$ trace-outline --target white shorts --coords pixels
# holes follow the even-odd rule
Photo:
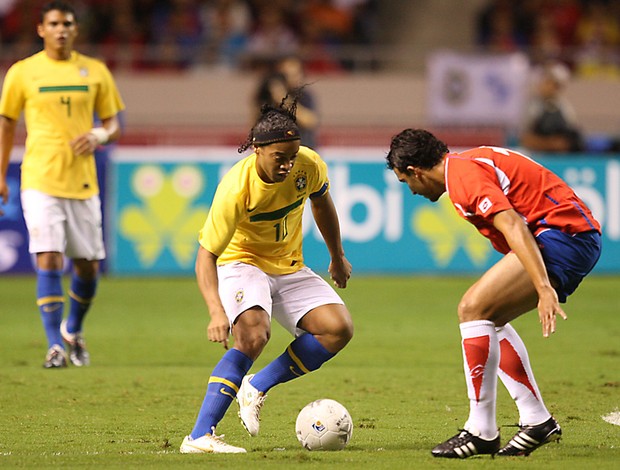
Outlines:
[[[259,306],[264,310],[294,336],[299,336],[305,332],[296,326],[303,316],[314,308],[328,304],[344,304],[341,298],[328,283],[309,268],[305,267],[295,273],[283,275],[270,275],[265,273],[257,267],[242,263],[232,263],[218,266],[219,294],[229,320],[233,324],[238,316],[245,311],[255,306]]]
[[[101,205],[99,196],[94,196],[86,200],[70,199],[51,196],[35,190],[25,190],[20,193],[24,217],[29,234],[29,252],[34,254],[44,252],[59,252],[72,259],[100,260],[105,258],[105,252],[103,239]]]

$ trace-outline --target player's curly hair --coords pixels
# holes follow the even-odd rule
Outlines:
[[[412,166],[423,169],[431,169],[441,161],[445,154],[449,152],[447,145],[442,141],[438,139],[431,133],[422,129],[407,129],[392,138],[389,152],[386,157],[388,169],[392,169],[396,168],[402,172],[406,172],[408,166]]]
[[[274,143],[300,139],[299,129],[296,120],[297,104],[305,85],[290,91],[282,100],[278,107],[271,104],[263,104],[261,107],[260,115],[257,121],[250,131],[247,138],[238,148],[238,152],[242,153],[251,146],[262,146]]]

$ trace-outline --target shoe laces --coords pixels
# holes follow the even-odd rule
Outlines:
[[[226,445],[230,445],[223,441],[223,439],[225,436],[225,434],[217,435],[215,432],[215,427],[212,427],[211,430],[211,438],[218,442],[219,443]]]
[[[255,404],[254,411],[260,421],[260,418],[259,413],[264,404],[267,397],[267,395],[261,392],[260,391],[255,401]]]

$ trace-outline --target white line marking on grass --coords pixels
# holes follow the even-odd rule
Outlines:
[[[615,411],[601,417],[603,420],[613,425],[620,426],[620,411]]]

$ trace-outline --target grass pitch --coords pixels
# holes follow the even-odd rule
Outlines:
[[[459,298],[475,278],[413,277],[355,277],[346,290],[340,291],[355,319],[356,335],[348,347],[317,372],[272,389],[262,412],[261,435],[250,439],[238,421],[235,402],[218,428],[230,443],[248,448],[245,455],[184,455],[177,452],[183,437],[191,431],[211,370],[224,350],[206,339],[207,313],[193,279],[147,279],[103,278],[85,330],[92,359],[91,367],[45,370],[41,367],[46,346],[34,298],[34,277],[0,278],[0,324],[2,352],[0,359],[0,467],[59,468],[175,468],[212,466],[219,468],[288,468],[293,467],[400,469],[453,468],[618,468],[620,457],[620,428],[601,419],[620,407],[620,277],[588,277],[566,305],[569,321],[559,322],[557,334],[545,340],[534,312],[513,322],[527,344],[536,376],[548,407],[563,427],[564,436],[560,444],[548,444],[527,458],[491,459],[488,455],[455,462],[432,458],[430,448],[454,434],[466,419],[468,408],[455,310]],[[308,452],[300,448],[293,429],[297,413],[307,402],[324,397],[336,399],[346,406],[354,419],[354,433],[349,445],[343,452]],[[504,444],[516,430],[517,412],[504,388],[499,385],[498,418]],[[275,323],[271,342],[252,370],[258,369],[281,352],[292,338]]]

